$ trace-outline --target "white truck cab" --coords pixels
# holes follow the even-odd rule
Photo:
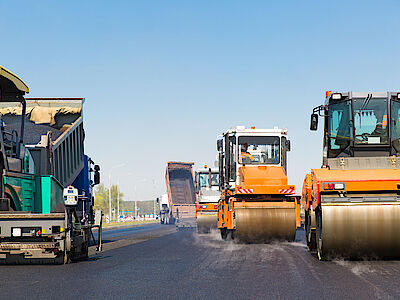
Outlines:
[[[218,203],[220,195],[219,188],[219,172],[218,168],[207,168],[207,165],[205,165],[204,168],[198,170],[195,175],[196,187],[198,198],[198,203]]]

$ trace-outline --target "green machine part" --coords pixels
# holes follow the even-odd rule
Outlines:
[[[40,193],[39,191],[42,207],[42,213],[64,212],[65,208],[64,205],[63,192],[63,188],[59,182],[52,176],[36,176],[38,177],[37,181],[41,183],[36,186],[40,189]]]
[[[13,174],[4,176],[5,189],[10,195],[14,203],[16,211],[21,211],[39,213],[45,214],[55,212],[64,212],[63,188],[59,182],[51,175],[42,176],[28,175],[24,174],[24,175],[19,174],[15,176]]]

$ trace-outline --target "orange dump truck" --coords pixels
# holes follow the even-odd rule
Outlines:
[[[196,227],[195,210],[196,194],[195,190],[192,167],[194,163],[182,162],[168,162],[166,170],[166,182],[168,198],[168,210],[166,214],[165,223],[168,224],[177,224],[178,227]]]
[[[325,104],[315,108],[311,117],[311,130],[317,130],[318,116],[322,116],[324,120],[322,168],[311,170],[304,180],[302,200],[305,211],[305,229],[308,249],[317,252],[320,261],[335,257],[352,258],[400,258],[400,161],[399,157],[400,145],[400,92],[370,93],[353,92],[339,93],[327,92]]]
[[[300,197],[294,195],[296,187],[287,184],[287,153],[290,149],[290,143],[287,139],[287,130],[277,129],[261,129],[237,127],[224,132],[223,139],[218,140],[217,147],[219,153],[220,187],[222,194],[218,207],[218,227],[221,233],[221,237],[225,239],[229,236],[242,242],[268,242],[272,240],[294,241],[296,233],[296,229],[300,224]]]

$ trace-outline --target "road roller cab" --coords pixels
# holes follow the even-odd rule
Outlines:
[[[197,229],[199,233],[209,233],[213,229],[217,229],[217,222],[218,202],[220,197],[219,184],[219,172],[218,168],[208,168],[206,164],[203,168],[198,170],[195,175],[196,195],[197,193],[196,211]]]
[[[287,129],[266,129],[246,128],[241,126],[231,129],[224,133],[222,138],[217,143],[219,154],[220,188],[222,194],[218,208],[218,228],[220,229],[222,238],[226,239],[228,235],[240,241],[247,242],[267,242],[274,239],[294,241],[297,225],[300,225],[300,208],[299,197],[294,196],[295,186],[287,184],[287,153],[290,149],[290,142],[287,138]]]
[[[327,93],[325,104],[314,108],[311,118],[310,130],[317,130],[318,116],[324,117],[323,153],[322,168],[311,170],[303,185],[303,200],[305,211],[305,227],[307,242],[310,250],[316,250],[320,259],[329,259],[333,257],[356,258],[372,257],[377,258],[391,258],[400,256],[400,198],[399,194],[400,174],[399,152],[400,148],[400,94],[396,92],[372,93]]]

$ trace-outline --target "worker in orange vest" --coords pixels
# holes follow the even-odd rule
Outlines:
[[[248,152],[248,142],[247,144],[246,142],[242,144],[242,149],[241,154],[242,160],[246,160],[249,159],[250,161],[254,161],[254,157]]]

